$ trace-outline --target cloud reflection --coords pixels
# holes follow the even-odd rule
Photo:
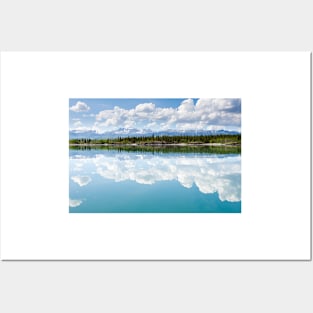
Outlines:
[[[82,200],[74,199],[69,199],[69,206],[72,207],[78,207],[82,202]]]
[[[109,155],[101,154],[91,160],[96,168],[96,173],[104,178],[118,182],[130,180],[142,184],[151,185],[157,182],[177,180],[184,188],[191,188],[194,184],[203,194],[211,194],[217,192],[220,200],[234,202],[241,201],[241,156],[228,156],[222,157],[202,155],[198,156],[192,155],[176,156],[178,155],[164,156],[154,156],[142,154],[125,154]]]
[[[81,187],[86,185],[90,183],[91,182],[91,178],[88,176],[72,176],[71,179]]]

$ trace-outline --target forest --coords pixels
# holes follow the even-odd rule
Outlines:
[[[241,134],[236,135],[195,135],[165,136],[157,136],[151,135],[153,136],[120,137],[108,139],[94,139],[86,138],[70,139],[69,142],[70,145],[129,145],[133,144],[140,145],[164,145],[187,144],[191,145],[206,144],[219,144],[239,146],[241,145]]]
[[[175,153],[209,154],[241,154],[241,146],[225,145],[217,145],[213,146],[201,145],[186,145],[182,146],[176,145],[92,145],[84,144],[82,145],[70,145],[69,149],[73,152],[77,151],[96,150],[116,151],[121,152],[133,152],[158,154]]]

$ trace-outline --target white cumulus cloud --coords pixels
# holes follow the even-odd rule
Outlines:
[[[77,101],[76,104],[70,107],[70,110],[76,112],[82,112],[90,110],[90,107],[85,103],[81,101]]]
[[[183,101],[182,101],[181,105],[178,107],[178,111],[185,112],[193,112],[195,107],[194,106],[194,101],[191,99],[187,99]]]
[[[155,104],[153,103],[144,103],[142,104],[138,104],[135,109],[135,111],[140,112],[153,112],[155,109]]]
[[[176,108],[170,107],[158,107],[153,103],[144,103],[138,104],[134,109],[124,109],[116,106],[112,109],[100,111],[96,116],[96,121],[93,128],[98,132],[102,132],[119,128],[137,128],[141,129],[146,128],[155,131],[170,129],[182,130],[199,129],[205,130],[212,129],[232,129],[239,130],[241,125],[241,103],[240,99],[199,99],[196,103],[191,99],[187,99],[182,101],[180,105]]]

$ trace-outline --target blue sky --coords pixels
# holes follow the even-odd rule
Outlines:
[[[102,99],[74,98],[69,100],[69,124],[70,130],[83,131],[93,130],[99,133],[115,130],[121,128],[133,128],[142,130],[147,129],[154,131],[158,131],[171,129],[178,130],[206,130],[217,129],[234,130],[241,131],[241,99],[202,99],[197,98],[157,99],[153,98],[123,99]]]

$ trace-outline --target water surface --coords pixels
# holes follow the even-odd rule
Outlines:
[[[211,147],[99,147],[84,147],[71,147],[69,154],[69,180],[70,194],[69,209],[70,213],[241,213],[241,157],[239,148]]]

